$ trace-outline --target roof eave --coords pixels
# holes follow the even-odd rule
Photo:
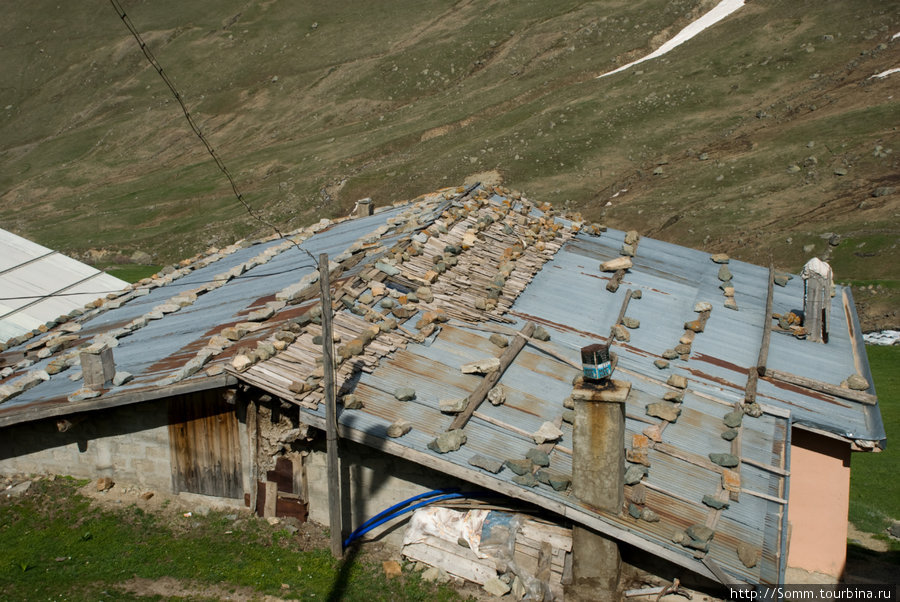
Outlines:
[[[167,386],[131,391],[80,401],[37,406],[19,411],[12,411],[6,415],[0,415],[0,428],[47,418],[60,417],[82,412],[113,408],[180,395],[235,385],[239,381],[233,376],[226,373],[214,376],[187,380]]]

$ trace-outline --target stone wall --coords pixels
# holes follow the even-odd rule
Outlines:
[[[164,492],[172,492],[172,474],[169,445],[167,404],[161,400],[74,415],[58,419],[54,418],[0,428],[0,474],[32,473],[68,475],[79,478],[96,478],[104,476]]]
[[[62,433],[55,418],[0,428],[0,474],[57,474],[92,479],[107,476],[114,480],[161,492],[173,493],[169,438],[167,400],[160,400],[64,417]],[[401,458],[348,441],[341,440],[343,511],[345,534],[381,511],[412,496],[436,489],[455,487],[465,490],[478,489],[461,481]],[[269,409],[262,408],[263,437],[260,446],[260,468],[263,475],[274,457],[294,449],[288,456],[303,454],[306,473],[310,520],[325,526],[329,525],[328,506],[328,488],[324,434],[311,428],[311,440],[276,445],[277,436],[291,431],[293,424],[280,420],[270,422]],[[408,514],[371,532],[366,538],[384,538],[391,544],[400,545]],[[245,490],[250,491],[250,464],[245,417],[240,411],[240,434]]]

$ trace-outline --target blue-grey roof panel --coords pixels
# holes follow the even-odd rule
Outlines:
[[[252,309],[261,307],[278,292],[315,270],[315,262],[305,253],[292,246],[265,263],[254,267],[220,287],[199,295],[194,303],[121,337],[113,351],[117,371],[131,372],[135,379],[110,391],[117,393],[146,389],[177,370],[200,349],[211,336],[226,326],[243,320]],[[85,321],[78,335],[89,341],[91,337],[123,326],[179,294],[214,281],[216,276],[248,261],[274,246],[284,244],[284,240],[272,240],[241,248],[164,286],[151,289],[148,294],[131,299],[119,307],[105,311]],[[406,209],[402,206],[382,211],[374,215],[337,223],[303,241],[299,246],[316,258],[323,252],[335,257],[366,234],[385,224]],[[63,402],[81,386],[81,382],[69,380],[78,371],[77,367],[58,374],[0,405],[0,414],[7,414],[35,403],[55,399]],[[52,357],[35,362],[28,370],[42,370],[51,361]]]
[[[431,346],[413,344],[385,361],[373,374],[362,374],[356,393],[364,399],[365,411],[342,411],[340,423],[365,432],[383,433],[393,420],[408,420],[414,429],[397,442],[428,454],[427,443],[448,427],[451,417],[438,413],[435,401],[443,395],[455,396],[473,391],[481,378],[460,373],[460,367],[469,360],[497,355],[498,349],[487,340],[487,334],[455,324],[446,326]],[[467,459],[476,454],[499,460],[522,458],[536,444],[530,437],[544,422],[557,420],[564,410],[563,401],[571,392],[573,367],[528,344],[500,380],[507,390],[507,402],[496,407],[485,401],[465,428],[467,443],[458,451],[442,455],[445,459],[469,468]],[[699,469],[697,464],[653,449],[646,484],[652,491],[648,505],[665,517],[668,525],[679,524],[683,527],[705,520],[711,510],[701,502],[704,495],[713,495],[719,490],[721,478],[715,471]],[[739,538],[775,550],[778,534],[769,534],[776,542],[765,541],[764,516],[773,511],[779,517],[785,506],[754,495],[744,494],[721,514],[734,523],[720,543],[714,543],[711,553],[716,562],[741,579],[759,580],[759,575],[740,564],[728,538]],[[710,451],[730,451],[731,445],[722,439],[715,443],[714,434],[723,429],[720,418],[730,409],[728,405],[689,394],[682,417],[663,431],[664,442],[702,461]],[[765,415],[757,419],[748,419],[743,428],[746,444],[762,442],[763,451],[748,455],[763,462],[781,461],[772,437],[778,436],[783,450],[787,421],[781,417]],[[643,428],[658,421],[644,415],[644,405],[658,399],[666,387],[654,380],[624,377],[634,383],[627,407],[626,446]],[[671,528],[632,520],[626,515],[603,517],[675,551],[684,552],[669,540]],[[744,489],[770,496],[784,486],[779,477],[748,465],[742,467]],[[550,470],[571,475],[572,426],[562,423],[563,435],[551,453]],[[541,495],[583,510],[583,506],[569,494],[538,485]],[[414,385],[417,399],[411,402],[399,402],[391,395],[397,386]],[[579,355],[553,341],[544,345],[567,361],[577,361]],[[771,553],[763,561],[764,570],[777,575],[779,559]],[[495,477],[512,484],[513,473],[507,468]],[[446,333],[449,342],[440,342]]]
[[[689,361],[673,360],[670,371],[687,376],[695,388],[728,401],[742,401],[749,368],[756,365],[762,338],[768,274],[768,269],[733,260],[729,263],[739,311],[727,310],[717,276],[719,268],[705,253],[650,239],[641,239],[632,270],[627,272],[617,293],[609,293],[605,287],[610,275],[599,271],[600,262],[617,257],[621,238],[608,232],[599,237],[579,236],[561,249],[511,307],[513,315],[537,317],[547,326],[559,330],[554,339],[574,350],[606,336],[619,311],[627,289],[640,290],[643,298],[629,302],[627,315],[640,320],[640,328],[630,331],[631,342],[615,344],[621,365],[649,375],[660,374],[652,362],[677,345],[684,330],[684,323],[696,319],[694,303],[705,300],[714,306],[704,332],[695,335]],[[854,439],[879,441],[885,437],[878,408],[761,379],[758,386],[759,400],[791,411],[794,421]],[[767,367],[839,385],[854,369],[854,344],[849,335],[847,315],[841,304],[843,289],[838,286],[831,313],[831,336],[827,345],[772,332]],[[773,306],[776,314],[802,306],[802,280],[795,276],[785,288],[776,286]],[[859,361],[868,374],[867,363],[863,354]]]
[[[619,257],[625,233],[611,230],[600,236],[576,234],[543,265],[513,304],[504,324],[447,322],[423,342],[393,351],[369,372],[360,373],[354,393],[364,401],[365,409],[340,412],[341,424],[380,439],[386,437],[389,424],[406,419],[413,429],[396,443],[428,455],[427,443],[449,427],[454,417],[440,412],[440,400],[466,397],[481,384],[482,376],[461,373],[463,364],[504,353],[488,339],[491,330],[511,334],[532,320],[549,331],[550,341],[529,341],[500,379],[508,394],[504,405],[483,403],[465,427],[468,440],[460,450],[441,456],[468,471],[481,471],[467,463],[475,453],[499,460],[523,457],[536,444],[531,435],[547,422],[560,424],[562,435],[551,453],[551,470],[564,474],[572,472],[573,427],[560,421],[580,367],[580,347],[606,340],[629,290],[641,291],[641,299],[631,299],[625,315],[640,323],[628,331],[629,339],[612,344],[618,360],[615,378],[633,383],[626,407],[626,451],[650,437],[659,439],[648,452],[647,505],[662,517],[659,523],[636,520],[627,514],[598,514],[565,491],[555,491],[541,483],[534,490],[544,498],[596,516],[665,550],[692,559],[692,552],[671,541],[673,530],[704,522],[717,526],[709,557],[734,577],[755,582],[781,580],[784,572],[790,423],[800,423],[856,439],[877,440],[885,437],[878,409],[768,379],[759,380],[757,396],[765,411],[759,418],[744,416],[739,437],[732,443],[722,438],[724,416],[743,398],[749,370],[756,365],[764,324],[768,269],[732,260],[730,264],[738,312],[726,308],[716,265],[706,253],[644,238],[617,292],[605,289],[613,274],[601,272],[599,263]],[[246,319],[248,314],[314,270],[311,256],[288,247],[265,263],[204,294],[193,303],[121,338],[114,350],[117,366],[137,376],[118,392],[158,387],[160,380],[182,365],[223,327]],[[831,338],[827,346],[772,332],[768,367],[838,385],[854,367],[870,379],[864,353],[848,329],[858,324],[852,306],[843,309],[844,292],[839,286],[832,307]],[[367,287],[354,279],[388,248],[439,217],[448,204],[436,198],[413,223],[399,224],[400,215],[422,206],[392,208],[369,217],[336,223],[300,243],[315,258],[324,251],[333,258],[368,236],[364,261],[340,276],[357,290]],[[84,338],[120,327],[180,293],[200,286],[283,242],[271,241],[240,249],[169,284],[84,322]],[[64,398],[78,387],[63,372],[0,406],[0,415],[53,398]],[[713,308],[703,331],[694,336],[689,354],[660,369],[653,364],[685,334],[685,323],[696,319],[695,304],[703,301]],[[679,419],[669,424],[649,415],[647,407],[675,389],[666,382],[673,373],[687,378],[687,387]],[[774,291],[774,310],[779,313],[802,306],[802,281],[796,278]],[[743,566],[734,551],[740,541],[762,549],[762,559],[755,569]],[[702,502],[705,495],[723,495],[722,487],[737,484],[728,508],[717,513]],[[275,357],[270,365],[283,385],[309,376],[292,373],[291,363]],[[305,308],[288,305],[267,322],[262,337]],[[741,463],[730,472],[710,463],[710,452],[739,455]],[[414,386],[416,399],[400,402],[393,394],[402,386]],[[491,478],[507,487],[518,487],[507,468]],[[403,326],[412,338],[421,310]],[[465,290],[458,303],[473,303],[473,292]],[[398,288],[410,285],[401,278],[384,283]],[[320,418],[324,408],[301,408]],[[38,361],[31,369],[43,368],[50,359]]]

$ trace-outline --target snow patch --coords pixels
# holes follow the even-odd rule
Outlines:
[[[721,0],[718,5],[702,16],[688,25],[672,38],[653,52],[644,57],[609,72],[597,76],[598,79],[620,72],[642,62],[664,55],[676,47],[692,38],[736,11],[745,4],[745,0]]]
[[[900,72],[900,68],[893,68],[874,75],[870,77],[870,79],[875,78],[884,78],[894,73]]]
[[[880,332],[864,333],[863,338],[866,344],[879,345],[900,345],[900,331],[894,330],[885,330]]]

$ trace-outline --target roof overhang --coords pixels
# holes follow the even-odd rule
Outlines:
[[[130,405],[165,398],[235,385],[239,382],[234,376],[224,373],[216,376],[197,378],[167,386],[151,388],[108,395],[81,401],[54,400],[32,403],[21,409],[0,407],[0,428],[37,420],[67,416],[75,413],[95,411]]]

